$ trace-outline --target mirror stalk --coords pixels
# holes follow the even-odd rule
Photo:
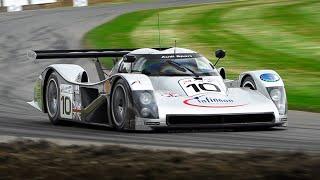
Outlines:
[[[218,58],[218,59],[215,63],[214,65],[215,67],[221,58]]]

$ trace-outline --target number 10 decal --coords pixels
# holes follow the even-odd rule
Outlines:
[[[201,90],[204,91],[208,91],[221,92],[221,91],[218,86],[214,84],[204,83],[200,83],[196,84],[190,84],[186,86],[187,88],[191,87],[193,88],[195,92],[200,92]]]
[[[211,82],[210,82],[203,80],[196,80],[192,78],[193,79],[189,78],[191,79],[184,79],[179,81],[180,86],[181,86],[188,96],[192,96],[203,93],[208,92],[221,92],[221,89],[216,85]]]
[[[73,98],[72,94],[65,93],[61,93],[60,98],[60,114],[61,118],[70,119],[72,119],[72,104]]]
[[[67,116],[71,114],[72,109],[72,105],[71,102],[72,104],[70,97],[66,96],[61,96],[61,100],[62,106],[61,105],[62,114],[68,115]]]
[[[64,84],[60,84],[60,117],[63,118],[68,119],[72,119],[73,103],[72,105],[73,99],[73,87],[72,85]]]

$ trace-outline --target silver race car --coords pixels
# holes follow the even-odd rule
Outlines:
[[[35,83],[34,94],[34,100],[28,104],[43,112],[47,113],[51,122],[56,125],[64,121],[71,121],[108,126],[121,130],[151,130],[165,128],[194,128],[261,127],[287,126],[287,100],[283,80],[274,70],[262,70],[242,72],[237,80],[226,79],[225,69],[215,67],[220,58],[225,57],[225,51],[219,49],[214,53],[218,59],[214,65],[208,59],[194,51],[182,48],[143,48],[141,49],[111,49],[89,50],[54,50],[32,51],[28,53],[28,57],[34,59],[88,58],[112,57],[116,59],[109,75],[105,77],[99,61],[96,61],[97,69],[100,78],[100,82],[91,82],[86,71],[81,66],[70,64],[54,64],[47,67],[41,74]]]

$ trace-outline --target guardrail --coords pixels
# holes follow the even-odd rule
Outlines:
[[[70,6],[77,7],[88,6],[88,0],[0,0],[0,12],[12,12],[26,10],[45,9],[49,8],[66,7]]]

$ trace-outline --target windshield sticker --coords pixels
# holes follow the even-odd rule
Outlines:
[[[179,81],[180,86],[181,86],[184,91],[188,96],[192,96],[205,93],[208,92],[221,92],[221,88],[220,90],[219,86],[212,82],[212,80],[208,79],[199,79],[190,78],[186,79],[183,79]]]
[[[201,55],[196,53],[186,53],[184,54],[151,54],[141,56],[144,57],[151,59],[181,59],[196,58],[201,57]]]
[[[186,55],[182,54],[180,55],[178,54],[176,55],[165,55],[161,56],[161,59],[167,59],[182,58],[193,58],[194,56],[190,54],[184,54]]]
[[[267,82],[276,82],[280,80],[280,77],[275,74],[267,73],[260,75],[260,79]]]
[[[189,99],[184,100],[183,103],[190,106],[202,107],[211,108],[226,108],[244,106],[248,104],[241,104],[237,103],[234,99],[228,98],[224,98],[210,97],[203,95],[199,96],[196,96]]]

